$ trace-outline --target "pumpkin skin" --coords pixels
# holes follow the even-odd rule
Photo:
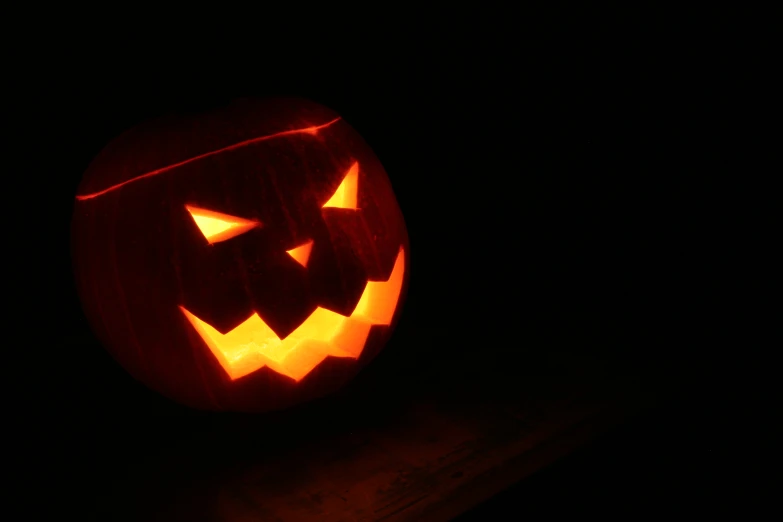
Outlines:
[[[87,320],[102,344],[133,377],[171,399],[197,409],[256,412],[280,409],[328,394],[345,384],[384,347],[398,319],[407,289],[409,270],[409,242],[404,220],[387,175],[375,154],[354,129],[327,107],[302,99],[244,99],[204,114],[170,117],[138,126],[112,141],[90,164],[77,191],[72,222],[72,255],[77,286]]]

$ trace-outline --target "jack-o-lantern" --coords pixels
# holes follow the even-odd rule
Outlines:
[[[354,129],[330,109],[304,99],[241,100],[208,113],[164,119],[138,126],[110,143],[88,167],[76,197],[72,228],[72,250],[76,280],[85,313],[98,339],[134,377],[171,399],[196,408],[217,410],[260,411],[282,408],[329,393],[344,384],[378,353],[391,334],[404,299],[409,273],[409,248],[406,227],[389,180],[377,157]]]

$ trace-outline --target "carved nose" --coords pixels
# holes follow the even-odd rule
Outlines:
[[[312,250],[313,242],[312,240],[308,240],[308,241],[301,245],[290,250],[286,251],[294,260],[302,266],[306,268],[309,260],[310,255]]]

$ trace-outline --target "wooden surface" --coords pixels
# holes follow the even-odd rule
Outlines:
[[[581,445],[630,414],[645,407],[651,396],[638,376],[623,374],[595,362],[564,356],[536,376],[527,375],[517,383],[502,382],[493,387],[480,378],[474,387],[466,386],[461,393],[404,400],[401,404],[389,403],[386,411],[367,413],[350,421],[336,413],[312,418],[310,428],[300,423],[296,426],[304,433],[292,439],[284,420],[274,426],[243,420],[231,430],[224,428],[197,436],[196,443],[184,443],[174,450],[166,467],[159,462],[149,470],[147,483],[121,493],[140,501],[133,512],[133,520],[274,521],[369,521],[450,520]],[[193,464],[192,454],[199,454],[199,444],[220,448],[219,465]],[[323,426],[335,414],[333,426]]]

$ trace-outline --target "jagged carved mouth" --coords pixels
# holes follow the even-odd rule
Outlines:
[[[201,337],[231,379],[235,380],[254,372],[265,366],[297,381],[302,379],[328,356],[358,358],[362,352],[372,325],[390,325],[399,300],[405,268],[403,247],[400,249],[392,271],[387,281],[368,281],[357,305],[351,315],[347,316],[319,307],[295,330],[283,339],[279,338],[257,313],[224,335],[180,305],[181,310]]]

